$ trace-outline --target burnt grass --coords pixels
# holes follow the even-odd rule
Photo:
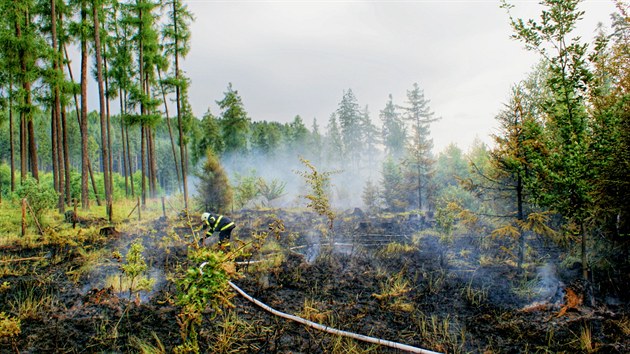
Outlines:
[[[484,245],[479,235],[459,236],[445,242],[432,228],[431,221],[402,215],[369,216],[358,210],[338,215],[333,232],[337,246],[329,247],[320,243],[321,217],[307,212],[248,210],[232,215],[239,225],[232,238],[245,241],[254,232],[266,232],[282,246],[282,263],[269,266],[238,264],[239,276],[232,281],[250,295],[277,310],[342,330],[444,353],[503,353],[575,352],[630,353],[630,321],[627,292],[595,285],[594,303],[567,303],[566,289],[570,287],[580,294],[577,270],[558,267],[551,281],[542,279],[536,268],[528,269],[523,277],[519,277],[514,264],[507,261],[500,244]],[[186,238],[187,228],[182,220],[175,217],[149,221],[145,231],[111,232],[82,244],[33,248],[3,247],[0,251],[1,259],[32,258],[24,261],[1,264],[0,285],[6,282],[10,286],[0,291],[0,311],[11,316],[22,316],[19,336],[0,338],[0,353],[128,353],[151,352],[143,349],[142,342],[169,353],[182,342],[177,317],[181,309],[174,302],[176,289],[171,276],[186,259],[186,244],[174,242],[163,246],[164,240],[174,233]],[[207,310],[199,329],[199,342],[203,353],[397,353],[403,351],[325,333],[273,315],[233,292],[232,306],[224,306],[221,311]],[[149,274],[156,282],[151,292],[133,296],[105,287],[105,276],[119,271],[121,260],[109,255],[117,249],[124,257],[131,241],[143,238],[144,255],[151,270]],[[71,274],[83,265],[85,250],[107,249],[98,266],[75,279]],[[273,236],[268,225],[278,219],[284,222],[285,230]],[[387,250],[388,242],[416,245],[409,249]],[[20,313],[19,306],[30,302],[38,304],[35,311]],[[385,296],[386,290],[405,283],[404,290]],[[544,244],[540,251],[552,259],[555,250]],[[261,259],[262,255],[253,253],[251,260]]]

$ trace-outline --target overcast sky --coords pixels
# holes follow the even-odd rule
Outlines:
[[[191,50],[183,65],[187,75],[192,79],[190,98],[195,115],[201,118],[208,109],[215,115],[220,113],[215,101],[222,99],[230,81],[239,93],[252,120],[288,122],[299,114],[310,129],[315,117],[323,132],[330,116],[337,108],[345,89],[352,89],[362,107],[368,105],[372,120],[380,128],[379,112],[384,108],[390,93],[397,104],[404,104],[407,92],[416,81],[429,100],[431,108],[442,119],[431,126],[436,151],[440,151],[452,141],[465,151],[476,137],[489,144],[496,125],[494,118],[508,98],[511,86],[526,76],[538,59],[535,55],[524,50],[522,44],[509,38],[512,32],[506,12],[499,7],[499,0],[481,1],[470,0],[450,1],[243,1],[187,0],[186,4],[196,18],[191,27],[192,37]],[[585,37],[592,38],[597,23],[611,24],[609,15],[616,10],[611,0],[587,0],[580,6],[586,13],[578,31]],[[509,1],[516,5],[512,15],[523,18],[538,18],[541,8],[536,1]]]

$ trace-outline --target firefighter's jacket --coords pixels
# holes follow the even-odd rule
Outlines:
[[[227,217],[222,215],[218,216],[212,216],[208,218],[205,222],[208,228],[206,236],[210,237],[215,231],[222,231],[227,230],[231,228],[234,228],[235,224]]]

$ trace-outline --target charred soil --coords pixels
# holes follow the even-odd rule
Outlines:
[[[334,328],[438,352],[453,353],[499,353],[572,352],[630,353],[630,315],[627,298],[620,294],[594,293],[595,304],[585,302],[585,287],[572,272],[555,265],[550,274],[532,266],[519,276],[515,267],[494,248],[482,244],[477,235],[446,240],[431,230],[431,224],[422,219],[412,223],[403,216],[369,217],[361,213],[345,213],[325,239],[315,215],[301,212],[251,210],[233,216],[239,226],[233,235],[235,248],[242,241],[247,243],[252,234],[267,233],[267,241],[277,245],[271,250],[262,248],[255,253],[236,259],[239,272],[233,282],[250,295],[277,310]],[[178,316],[181,310],[174,302],[176,288],[172,279],[186,259],[186,241],[194,241],[183,220],[161,218],[131,232],[109,232],[99,238],[61,247],[5,247],[0,250],[0,286],[0,311],[10,318],[20,318],[20,335],[0,337],[0,353],[85,353],[172,352],[182,341]],[[213,353],[396,353],[400,350],[325,333],[276,316],[234,293],[230,306],[204,312],[198,337],[202,352]],[[132,241],[142,239],[148,272],[153,284],[149,291],[120,291],[107,280],[119,273]],[[281,219],[284,227],[271,233],[269,225]]]

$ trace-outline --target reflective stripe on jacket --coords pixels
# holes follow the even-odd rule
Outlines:
[[[206,222],[209,226],[209,228],[208,232],[211,233],[215,231],[223,231],[235,226],[234,222],[233,222],[228,218],[222,215],[218,216],[214,224],[215,225],[210,224],[207,220]]]

